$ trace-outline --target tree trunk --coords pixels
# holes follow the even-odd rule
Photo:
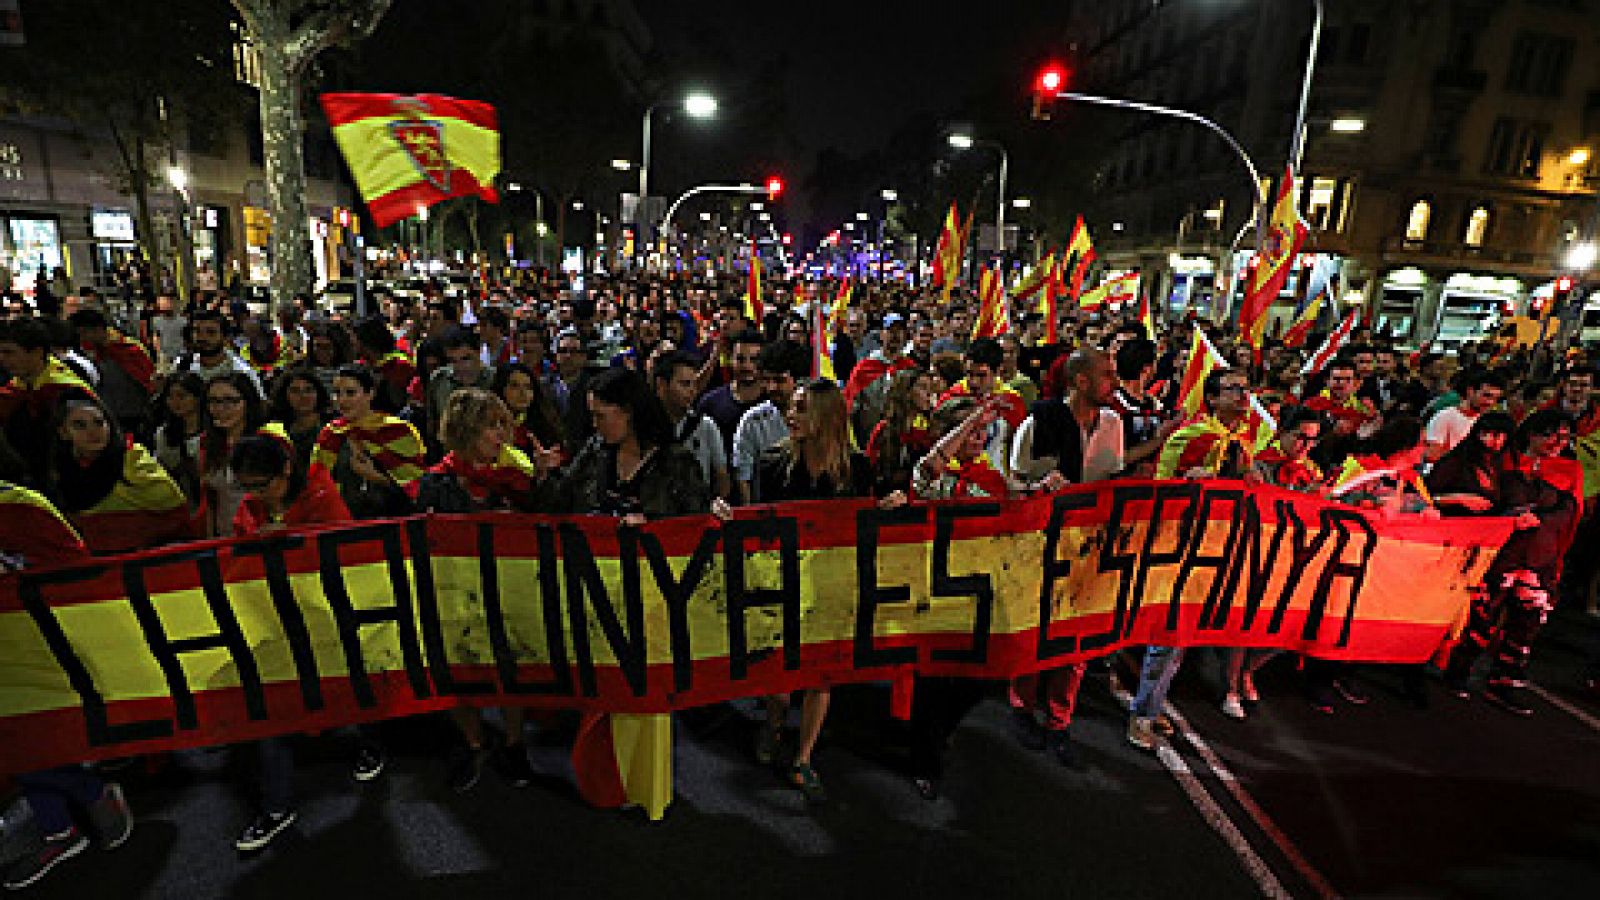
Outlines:
[[[146,158],[146,144],[142,137],[136,136],[132,143],[128,168],[129,187],[133,197],[139,235],[139,247],[151,269],[153,275],[157,273],[159,265],[159,255],[153,216],[150,208],[148,170]]]
[[[297,292],[309,293],[313,286],[312,246],[309,230],[302,148],[303,126],[300,107],[300,75],[283,51],[291,33],[286,14],[283,19],[263,18],[256,45],[261,55],[260,98],[266,185],[271,217],[271,295],[274,308],[289,306]]]
[[[480,200],[474,196],[467,198],[468,203],[467,222],[472,250],[475,258],[482,254],[479,226]]]

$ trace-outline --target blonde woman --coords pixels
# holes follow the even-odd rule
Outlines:
[[[790,436],[759,459],[752,491],[757,503],[864,497],[872,496],[872,474],[864,456],[851,448],[846,410],[840,387],[831,380],[818,378],[805,381],[797,388],[785,418]],[[828,688],[805,690],[798,742],[785,780],[816,804],[826,800],[826,794],[811,760],[832,697]],[[757,744],[757,760],[769,765],[776,757],[791,698],[787,693],[767,697],[767,716]],[[897,492],[884,500],[886,506],[904,502],[904,493]]]

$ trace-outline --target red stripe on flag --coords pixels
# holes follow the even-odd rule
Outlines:
[[[465,100],[437,94],[410,95],[379,93],[330,93],[320,95],[319,99],[328,118],[330,127],[335,127],[365,118],[419,113],[440,118],[456,119],[487,129],[498,131],[497,113],[492,105],[481,101]],[[414,103],[420,103],[424,109],[419,110]]]

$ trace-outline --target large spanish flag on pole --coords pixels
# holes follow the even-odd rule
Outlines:
[[[1240,311],[1240,330],[1247,342],[1259,352],[1268,310],[1283,288],[1294,259],[1308,232],[1298,216],[1294,194],[1293,170],[1286,167],[1263,246],[1260,250],[1260,262],[1247,281],[1244,301]]]
[[[319,96],[336,140],[377,226],[385,227],[449,197],[477,195],[490,202],[499,202],[492,180],[500,171],[499,130],[495,108],[486,103],[428,94],[418,95],[339,93]]]

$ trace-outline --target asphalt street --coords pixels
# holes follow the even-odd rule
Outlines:
[[[583,807],[569,788],[557,735],[532,750],[546,780],[516,791],[490,774],[468,795],[452,795],[443,784],[444,727],[427,718],[386,725],[391,767],[368,785],[351,781],[342,743],[327,737],[301,742],[300,821],[266,851],[241,856],[231,844],[250,814],[236,755],[226,750],[178,753],[158,771],[121,773],[139,821],[130,843],[112,853],[93,849],[27,892],[36,897],[419,897],[947,897],[1600,897],[1600,710],[1578,692],[1584,658],[1600,641],[1600,624],[1563,612],[1551,624],[1535,653],[1536,713],[1527,721],[1434,688],[1432,708],[1417,711],[1400,698],[1397,674],[1377,666],[1362,670],[1373,701],[1322,716],[1304,704],[1292,657],[1274,659],[1259,678],[1265,700],[1246,723],[1230,722],[1216,709],[1218,662],[1209,651],[1192,653],[1171,695],[1180,733],[1156,755],[1130,747],[1106,677],[1090,677],[1074,730],[1088,766],[1071,772],[1014,741],[998,692],[970,715],[955,738],[942,796],[930,803],[899,772],[904,734],[887,720],[888,690],[878,685],[841,688],[816,763],[832,799],[814,808],[752,760],[755,713],[697,712],[677,720],[675,803],[664,821]],[[27,840],[25,828],[3,848],[13,855]]]

